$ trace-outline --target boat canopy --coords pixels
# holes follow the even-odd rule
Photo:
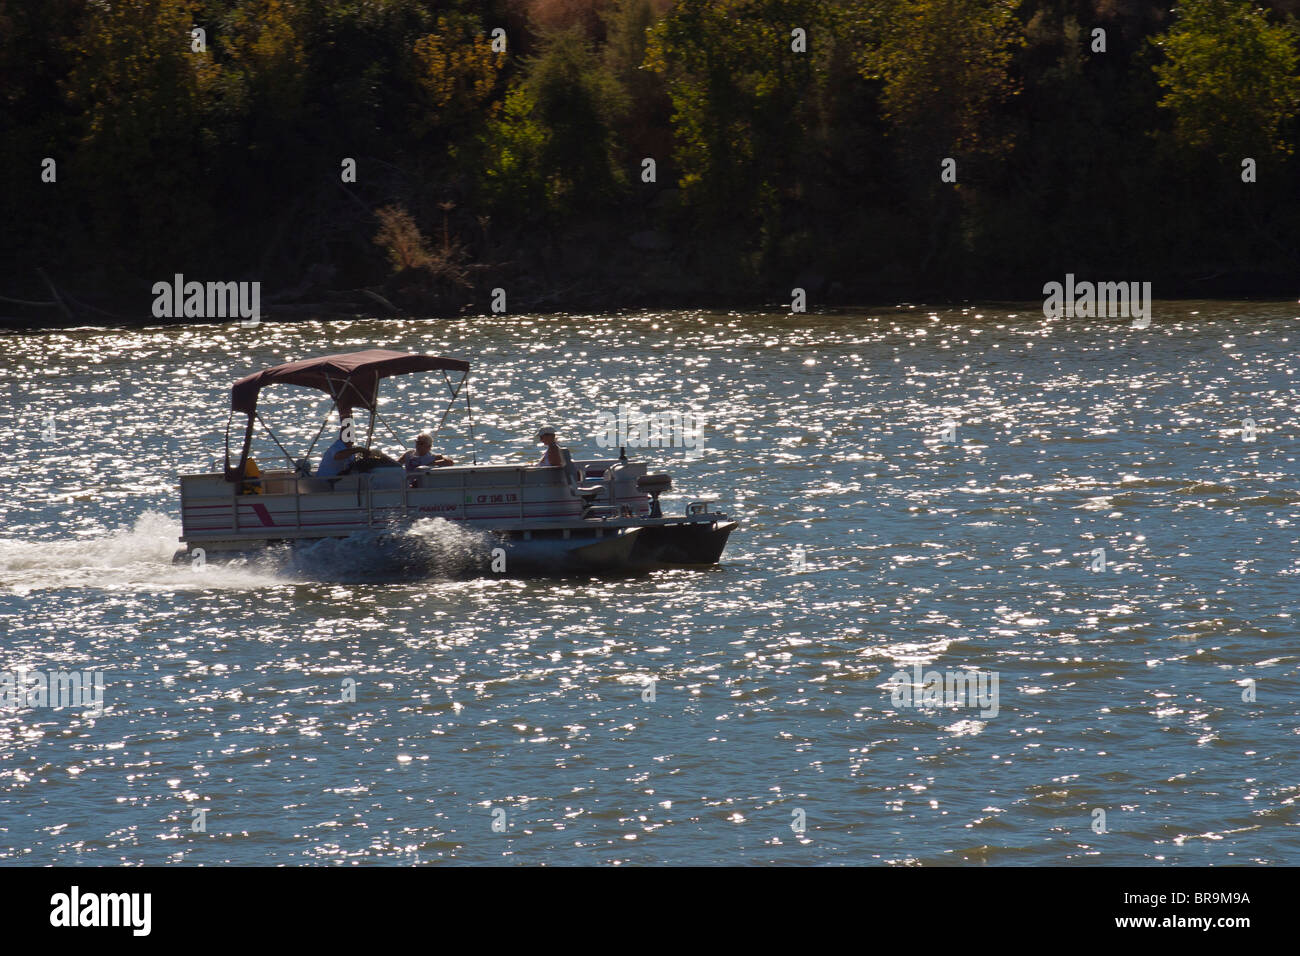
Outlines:
[[[469,364],[464,361],[442,357],[412,354],[380,349],[331,355],[282,364],[244,377],[233,385],[231,395],[231,410],[253,416],[261,388],[277,383],[292,384],[321,390],[331,395],[340,408],[360,407],[373,412],[380,379],[390,376],[436,370],[468,372]]]
[[[369,350],[331,355],[282,364],[241,378],[233,385],[231,393],[231,419],[237,412],[247,416],[240,454],[236,465],[232,468],[230,452],[230,421],[226,433],[225,475],[228,481],[241,481],[245,478],[255,421],[262,421],[257,409],[258,395],[264,387],[278,383],[291,384],[320,390],[330,395],[341,421],[351,416],[354,407],[359,407],[371,413],[370,430],[367,435],[365,447],[369,447],[377,411],[379,382],[385,377],[428,371],[443,371],[451,394],[448,412],[468,379],[469,362],[450,358],[404,353],[382,349]],[[295,461],[266,425],[262,423],[292,465]],[[446,372],[464,373],[460,383],[454,386]],[[472,443],[472,417],[469,431]],[[468,410],[469,401],[466,389],[466,405]]]

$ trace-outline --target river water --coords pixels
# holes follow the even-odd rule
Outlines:
[[[679,313],[64,330],[0,336],[0,412],[12,441],[0,464],[5,520],[0,542],[0,671],[102,671],[104,708],[0,707],[0,862],[35,864],[651,863],[920,864],[1300,864],[1300,625],[1300,508],[1295,361],[1300,305],[1158,301],[1150,329],[1119,321],[1045,320],[1039,310],[891,308],[826,315]],[[348,541],[309,562],[177,566],[177,472],[204,469],[221,449],[230,382],[251,370],[292,359],[371,346],[469,359],[479,460],[534,460],[533,430],[551,422],[577,456],[594,455],[599,416],[620,406],[702,414],[706,451],[653,450],[656,463],[676,478],[666,511],[707,496],[743,520],[718,568],[609,578],[385,577]],[[382,413],[403,437],[438,423],[442,380],[430,377],[396,382]],[[302,448],[320,424],[303,389],[267,396],[268,418]],[[981,673],[996,698],[910,702],[930,673]],[[463,420],[453,413],[434,450],[464,456]],[[453,528],[430,522],[416,532],[454,552],[465,543]]]

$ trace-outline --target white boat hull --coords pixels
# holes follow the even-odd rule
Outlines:
[[[458,569],[505,573],[639,570],[667,566],[716,564],[734,523],[715,513],[704,512],[678,517],[650,517],[650,498],[637,489],[636,479],[645,473],[644,464],[627,464],[617,469],[596,501],[601,516],[593,518],[572,477],[557,467],[473,466],[433,469],[411,476],[396,468],[334,479],[302,478],[287,472],[266,472],[258,482],[230,483],[221,473],[182,476],[183,548],[175,555],[178,562],[240,557],[279,547],[306,553],[324,541],[347,541],[358,562],[370,565],[382,559],[411,570],[454,564]],[[469,534],[473,545],[461,543],[456,561],[450,561],[438,541],[422,539],[419,528],[430,519],[441,519]],[[580,462],[582,473],[604,473],[614,462]]]

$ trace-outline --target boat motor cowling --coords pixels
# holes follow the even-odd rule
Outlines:
[[[655,518],[662,517],[662,512],[658,497],[664,492],[670,490],[672,486],[671,477],[666,474],[642,475],[636,479],[636,486],[638,490],[651,495],[650,517]]]

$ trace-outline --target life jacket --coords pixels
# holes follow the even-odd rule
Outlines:
[[[260,481],[253,482],[248,479],[260,479],[261,475],[260,470],[254,460],[250,458],[246,462],[244,470],[244,482],[241,486],[240,495],[255,494],[262,494],[263,490]]]

